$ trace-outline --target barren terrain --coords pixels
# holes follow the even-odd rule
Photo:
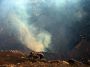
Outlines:
[[[83,63],[78,61],[72,62],[73,61],[69,62],[66,60],[61,60],[63,61],[59,60],[49,60],[43,59],[39,60],[41,59],[35,60],[37,59],[33,60],[28,60],[30,59],[26,58],[26,54],[23,53],[19,51],[15,50],[12,50],[8,51],[1,51],[0,54],[0,67],[90,67],[90,65],[88,64],[83,64]]]

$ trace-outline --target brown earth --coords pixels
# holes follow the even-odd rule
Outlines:
[[[62,59],[62,61],[58,60],[51,60],[53,61],[49,60],[48,61],[44,59],[38,60],[29,60],[26,58],[26,54],[23,53],[19,51],[15,50],[11,50],[9,51],[0,51],[0,67],[90,67],[90,65],[81,63],[81,62],[76,61],[73,63],[67,61],[63,61]]]

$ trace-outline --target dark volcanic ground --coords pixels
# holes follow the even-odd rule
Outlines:
[[[11,50],[7,51],[0,51],[0,67],[4,67],[2,66],[7,67],[43,67],[41,66],[46,67],[90,67],[90,61],[89,64],[85,64],[81,62],[74,60],[68,60],[70,59],[66,60],[55,60],[53,58],[57,57],[58,59],[59,57],[59,55],[58,54],[52,53],[44,53],[45,56],[44,59],[40,59],[38,60],[36,59],[30,60],[27,58],[25,57],[28,56],[20,51],[16,50]],[[53,60],[49,60],[52,59],[53,59]],[[58,57],[56,56],[58,55]]]

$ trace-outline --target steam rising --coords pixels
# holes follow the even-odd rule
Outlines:
[[[1,9],[0,17],[1,19],[5,19],[5,23],[7,24],[9,30],[7,31],[13,33],[18,41],[19,41],[24,45],[31,49],[31,50],[38,51],[44,51],[48,48],[49,50],[47,51],[53,51],[61,53],[64,53],[70,49],[77,41],[80,34],[79,34],[80,29],[80,25],[82,25],[82,23],[81,21],[84,16],[86,16],[86,14],[81,5],[81,0],[2,0],[1,3],[0,7]]]
[[[42,34],[42,33],[40,33],[36,35],[38,36],[38,38],[36,38],[33,36],[33,33],[30,31],[32,29],[28,28],[29,26],[26,24],[23,23],[23,21],[20,20],[20,19],[19,20],[17,16],[14,16],[14,13],[13,16],[11,16],[11,19],[14,20],[13,22],[14,22],[14,25],[16,25],[16,28],[18,26],[18,32],[17,33],[19,34],[17,36],[18,36],[18,38],[22,43],[23,44],[32,50],[34,51],[38,51],[39,52],[39,51],[44,51],[45,48],[46,48],[46,46],[48,47],[49,46],[48,44],[50,43],[48,41],[50,41],[50,40],[48,40],[46,37],[47,35],[50,38],[49,34],[48,33],[44,32],[44,35],[40,35],[40,36],[37,35]],[[44,38],[41,40],[40,37],[42,37],[43,36]],[[46,40],[48,40],[47,42]],[[45,40],[45,39],[47,39]],[[42,40],[44,40],[42,41]],[[40,40],[40,41],[39,40]],[[41,42],[40,42],[41,41]],[[45,43],[45,44],[44,44]]]
[[[31,50],[39,52],[40,51],[45,51],[45,48],[49,47],[49,45],[51,40],[51,36],[48,31],[47,33],[45,30],[41,30],[39,31],[37,27],[35,27],[31,24],[30,23],[28,25],[28,22],[31,22],[29,21],[28,20],[28,16],[29,16],[27,12],[27,6],[26,5],[29,0],[25,0],[25,3],[24,0],[11,0],[7,1],[9,0],[4,0],[2,5],[3,5],[7,8],[4,9],[7,9],[4,14],[8,11],[8,23],[9,21],[8,26],[11,25],[13,26],[10,28],[14,28],[11,30],[16,30],[14,34],[16,34],[16,38],[20,41],[21,41],[21,43]],[[33,31],[33,28],[36,29],[38,30],[35,30],[35,32]],[[5,6],[6,4],[9,6]],[[37,34],[34,33],[36,32]]]

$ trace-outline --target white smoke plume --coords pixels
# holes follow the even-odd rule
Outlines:
[[[79,36],[79,30],[78,30],[82,24],[81,20],[86,14],[83,10],[82,6],[81,5],[82,0],[0,0],[2,1],[0,5],[0,7],[1,11],[0,16],[4,18],[5,16],[5,20],[8,20],[5,23],[7,24],[9,29],[8,31],[10,31],[14,33],[16,38],[17,39],[24,45],[31,49],[31,50],[38,51],[45,51],[46,48],[49,48],[48,51],[53,51],[61,53],[65,52],[70,49],[77,40],[78,37],[76,36]]]
[[[32,21],[28,20],[29,15],[30,16],[27,11],[27,6],[25,5],[29,4],[27,3],[31,1],[27,0],[23,1],[25,0],[3,0],[2,2],[2,6],[3,10],[2,8],[3,14],[3,15],[7,15],[7,20],[9,21],[5,23],[8,24],[8,28],[13,28],[11,29],[16,31],[14,31],[15,33],[13,34],[15,34],[17,39],[24,45],[31,50],[39,52],[40,51],[45,51],[45,48],[48,48],[51,41],[51,35],[49,34],[50,33],[44,30],[40,30],[39,32],[38,27],[36,27],[29,23]],[[36,31],[33,30],[34,28],[35,30]]]

